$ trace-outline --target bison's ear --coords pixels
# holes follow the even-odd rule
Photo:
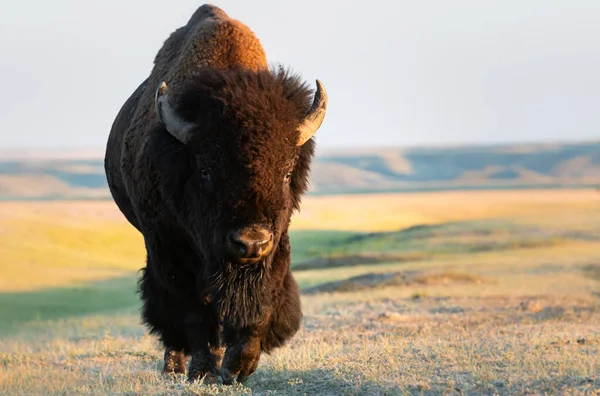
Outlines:
[[[181,118],[172,107],[169,102],[166,83],[163,80],[156,90],[155,95],[155,109],[160,122],[169,133],[182,143],[184,144],[188,143],[191,137],[191,132],[195,125]]]
[[[314,98],[313,103],[308,113],[303,122],[298,128],[300,133],[297,143],[297,146],[301,146],[315,134],[320,127],[325,117],[327,106],[327,94],[324,85],[318,80],[316,80],[317,89]]]

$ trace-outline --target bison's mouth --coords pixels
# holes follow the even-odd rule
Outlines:
[[[260,262],[265,258],[261,256],[261,257],[242,258],[238,258],[234,263],[240,266],[245,266],[252,265],[256,264]]]

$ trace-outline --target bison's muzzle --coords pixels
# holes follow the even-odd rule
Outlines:
[[[253,264],[262,260],[265,256],[269,254],[273,247],[273,233],[264,227],[246,227],[232,231],[228,234],[226,244],[226,249],[231,260],[239,264]]]

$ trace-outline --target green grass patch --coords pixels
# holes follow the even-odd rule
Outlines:
[[[39,322],[61,320],[73,317],[110,313],[126,308],[139,306],[139,299],[136,293],[136,279],[134,275],[86,283],[80,285],[56,288],[51,288],[25,292],[10,292],[0,293],[0,333],[5,335],[11,333],[18,332],[21,326],[31,322]]]

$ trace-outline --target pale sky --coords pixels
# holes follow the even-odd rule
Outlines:
[[[316,140],[321,147],[434,145],[505,142],[568,141],[600,138],[600,0],[409,1],[275,0],[217,0],[211,2],[249,26],[260,38],[270,62],[280,62],[290,66],[308,80],[321,79],[329,92],[329,111]],[[184,24],[202,1],[103,0],[99,1],[67,0],[0,0],[0,73],[4,92],[0,97],[0,148],[29,146],[44,147],[103,147],[118,109],[149,72],[156,52],[171,32]]]

